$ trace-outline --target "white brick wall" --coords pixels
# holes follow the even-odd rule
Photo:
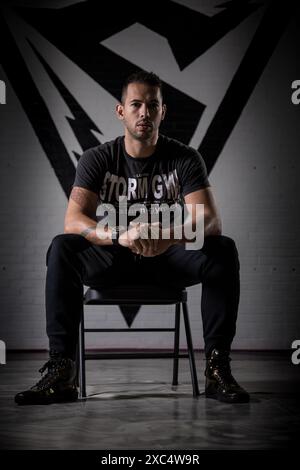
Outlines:
[[[300,256],[299,189],[299,134],[300,108],[292,105],[290,99],[290,83],[300,77],[299,61],[296,48],[291,50],[291,39],[295,35],[293,22],[287,33],[282,39],[224,149],[210,177],[223,220],[224,233],[234,238],[240,252],[241,270],[241,299],[237,333],[233,347],[241,349],[256,349],[289,348],[293,339],[300,337],[299,305]],[[66,200],[52,169],[8,82],[7,87],[7,105],[0,107],[1,198],[0,267],[1,296],[0,301],[1,316],[0,335],[9,349],[25,349],[46,348],[44,296],[45,264],[46,250],[53,236],[62,231]],[[170,334],[92,335],[87,346],[120,347],[170,347],[173,341]],[[200,306],[201,285],[189,289],[189,305],[195,346],[203,348]],[[150,315],[150,307],[143,307],[133,326],[166,326],[174,323],[170,307],[162,307]],[[126,325],[118,309],[110,307],[100,316],[96,307],[89,307],[90,311],[88,325],[96,326],[101,317],[103,327]],[[6,79],[4,72],[0,67],[0,79]],[[186,344],[182,333],[182,345]]]

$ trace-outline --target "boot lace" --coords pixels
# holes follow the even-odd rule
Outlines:
[[[50,359],[39,369],[39,373],[43,374],[47,368],[49,370],[48,371],[37,383],[34,388],[36,387],[40,390],[44,390],[47,388],[51,387],[58,379],[59,378],[61,369],[66,365],[66,360],[63,359],[59,361],[51,359]]]
[[[233,385],[237,387],[237,383],[232,375],[231,370],[230,364],[231,358],[226,356],[227,357],[219,357],[217,362],[212,361],[209,365],[209,369],[210,369],[212,374],[223,388],[227,389]]]

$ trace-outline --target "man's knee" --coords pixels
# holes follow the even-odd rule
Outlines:
[[[48,264],[50,253],[58,256],[62,254],[66,253],[66,251],[78,251],[79,245],[82,245],[84,243],[88,243],[86,239],[80,235],[76,234],[59,234],[54,237],[47,251],[46,256],[46,266]]]
[[[218,242],[219,245],[221,250],[231,255],[236,255],[238,254],[236,245],[234,240],[227,236],[221,235],[217,237],[219,239]]]
[[[227,253],[237,253],[237,250],[236,245],[233,239],[227,236],[223,235],[218,235],[214,236],[208,236],[205,240],[205,244],[214,247],[215,250],[220,250]]]
[[[239,269],[239,260],[238,251],[235,243],[233,239],[227,236],[221,235],[216,236],[210,236],[205,239],[205,245],[207,252],[220,261],[221,261],[226,265],[235,266],[235,268]]]

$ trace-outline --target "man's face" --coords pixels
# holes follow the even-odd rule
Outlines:
[[[141,83],[130,83],[127,88],[127,92],[125,96],[122,104],[117,106],[117,117],[123,121],[126,131],[135,139],[141,141],[146,141],[157,135],[160,124],[165,114],[165,105],[162,104],[162,99],[159,87],[156,87]]]

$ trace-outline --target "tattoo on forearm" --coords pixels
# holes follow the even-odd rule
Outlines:
[[[92,196],[83,188],[78,187],[74,187],[71,192],[70,197],[70,198],[83,208],[92,210],[93,207],[95,203]]]
[[[80,235],[86,238],[90,233],[94,231],[96,227],[95,226],[91,226],[89,227],[88,227],[80,233]]]
[[[73,188],[70,195],[71,199],[81,206],[85,206],[86,200],[86,195],[84,191],[83,192],[81,188],[75,188],[77,187]]]

